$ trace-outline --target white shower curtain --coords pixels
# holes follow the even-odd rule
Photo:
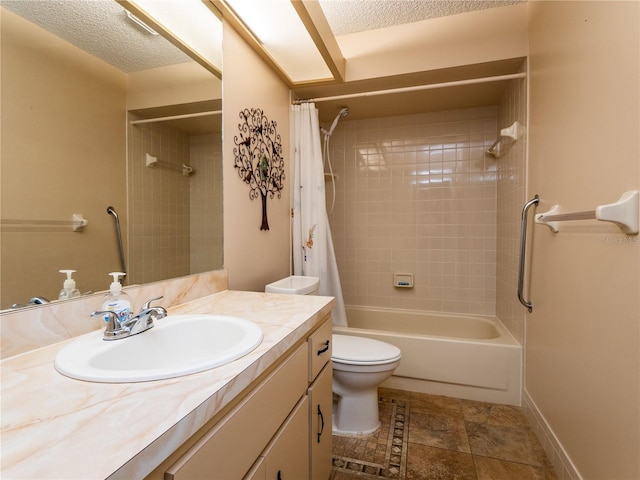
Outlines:
[[[329,223],[325,203],[325,185],[319,127],[318,112],[313,103],[292,106],[291,118],[293,167],[292,195],[293,219],[293,252],[294,274],[320,277],[320,295],[335,296],[335,304],[332,313],[332,321],[335,326],[347,326],[345,309]]]

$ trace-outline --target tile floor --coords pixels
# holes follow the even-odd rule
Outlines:
[[[558,480],[543,450],[520,408],[382,388],[379,390],[381,429],[372,435],[357,437],[333,437],[333,468],[331,480],[372,480],[382,478],[433,480],[467,479],[472,480]]]

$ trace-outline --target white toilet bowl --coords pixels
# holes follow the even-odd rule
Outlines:
[[[345,335],[332,335],[333,389],[334,394],[333,411],[333,433],[337,435],[348,435],[367,434],[376,431],[380,425],[378,406],[378,386],[390,376],[400,363],[401,351],[393,345],[368,338]],[[315,277],[296,276],[294,275],[266,285],[265,292],[270,293],[313,295],[317,294],[319,287],[319,279]]]
[[[333,435],[347,435],[368,434],[377,430],[380,426],[378,406],[378,386],[390,376],[400,363],[401,351],[393,345],[368,338],[334,334],[332,338],[333,386],[334,399],[333,408]]]

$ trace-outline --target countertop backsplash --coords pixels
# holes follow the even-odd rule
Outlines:
[[[100,308],[105,291],[89,295],[76,299],[51,303],[46,305],[3,311],[0,315],[0,358],[6,358],[53,344],[101,328],[100,319],[90,318],[90,313]],[[224,270],[217,270],[138,286],[125,286],[124,290],[131,296],[132,311],[137,312],[144,302],[163,295],[163,299],[153,304],[168,308],[215,293],[228,289],[228,272]]]

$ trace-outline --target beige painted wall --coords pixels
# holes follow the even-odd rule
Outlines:
[[[2,307],[27,301],[31,296],[40,295],[55,299],[65,279],[58,269],[76,269],[77,286],[82,292],[108,288],[108,272],[120,269],[113,218],[105,213],[108,205],[115,206],[126,234],[125,119],[126,79],[123,73],[25,21],[8,11],[2,10],[2,128],[1,219],[71,220],[73,213],[82,213],[90,223],[83,233],[73,233],[71,226],[37,228],[24,226],[2,229],[1,285]]]
[[[527,38],[527,15],[526,2],[515,5],[472,12],[376,30],[345,35],[338,37],[338,43],[347,62],[346,80],[350,81],[427,71],[526,56],[528,51]]]
[[[222,92],[222,81],[194,61],[130,73],[127,79],[128,96],[127,101],[127,109],[131,110],[204,101],[221,98]]]
[[[557,235],[540,225],[534,228],[530,295],[535,308],[527,320],[526,367],[526,389],[584,479],[640,479],[640,267],[640,239],[623,235],[618,228],[602,221],[563,223]],[[617,200],[624,191],[640,188],[639,102],[640,12],[639,2],[541,2],[530,2],[530,56],[529,197],[536,193],[541,197],[538,214],[558,203],[565,212],[586,210]]]
[[[229,288],[239,290],[263,291],[266,284],[290,274],[290,175],[289,94],[289,90],[282,82],[225,21],[223,47],[224,69],[223,104],[225,113],[223,133],[224,217],[224,264],[229,273]],[[238,136],[239,112],[246,108],[261,108],[268,119],[277,121],[277,130],[281,137],[285,166],[287,173],[281,198],[267,199],[269,231],[260,231],[262,212],[261,199],[249,200],[249,187],[239,176],[234,166],[234,136]]]

